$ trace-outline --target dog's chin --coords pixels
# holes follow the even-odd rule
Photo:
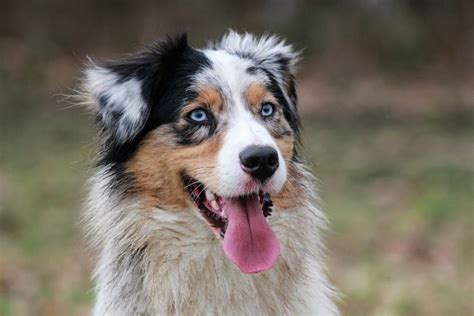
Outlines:
[[[279,255],[279,242],[266,219],[271,215],[273,205],[270,195],[262,186],[251,184],[245,188],[245,193],[241,195],[222,196],[209,190],[204,183],[185,174],[183,178],[185,188],[200,214],[208,224],[211,230],[222,243],[224,252],[229,259],[236,264],[243,273],[256,273],[265,271],[271,268]]]

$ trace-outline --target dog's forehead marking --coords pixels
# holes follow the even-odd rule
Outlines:
[[[234,103],[242,101],[248,88],[255,82],[259,82],[263,84],[267,83],[268,79],[264,74],[256,71],[254,62],[249,59],[242,58],[238,56],[222,50],[205,50],[204,53],[211,62],[211,68],[206,68],[202,71],[196,74],[194,82],[196,86],[208,85],[212,85],[221,92],[222,96],[227,104],[231,105],[231,109],[235,105]],[[249,71],[250,68],[254,71]]]

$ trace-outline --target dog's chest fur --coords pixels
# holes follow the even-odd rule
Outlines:
[[[274,210],[270,222],[281,243],[281,255],[273,268],[266,272],[253,275],[242,274],[224,255],[220,243],[198,216],[188,211],[177,212],[158,209],[141,210],[136,201],[113,202],[102,194],[106,188],[107,178],[99,174],[91,195],[91,201],[95,201],[86,216],[92,238],[99,251],[99,260],[96,271],[97,291],[97,303],[93,315],[330,315],[335,315],[335,309],[330,299],[332,293],[322,269],[323,260],[318,230],[324,223],[319,210],[307,203],[294,210]]]

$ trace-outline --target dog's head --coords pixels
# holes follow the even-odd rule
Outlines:
[[[120,194],[134,196],[150,207],[184,212],[191,211],[206,220],[210,228],[223,243],[224,252],[243,272],[253,273],[270,269],[279,254],[279,243],[266,218],[271,213],[272,199],[292,189],[287,180],[291,172],[293,162],[297,159],[295,147],[299,137],[299,120],[296,109],[294,71],[297,55],[290,47],[276,37],[266,36],[260,38],[229,32],[221,41],[201,50],[190,47],[185,36],[156,43],[144,51],[119,61],[91,65],[86,72],[85,88],[92,97],[103,137],[103,147],[100,163],[115,176],[114,186],[122,189]]]

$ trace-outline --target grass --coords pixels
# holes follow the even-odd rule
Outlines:
[[[473,315],[473,215],[472,211],[473,175],[472,128],[449,128],[434,124],[360,126],[328,125],[315,121],[307,121],[305,125],[305,155],[311,162],[319,179],[323,205],[333,225],[327,235],[331,278],[343,294],[341,308],[345,315]],[[0,315],[88,315],[92,301],[91,284],[89,280],[92,261],[83,247],[79,224],[81,200],[90,158],[93,154],[92,130],[87,119],[76,111],[50,110],[28,113],[19,118],[6,110],[0,122],[3,126],[0,135]]]
[[[472,129],[448,129],[434,125],[368,127],[362,128],[325,126],[321,124],[308,124],[306,144],[309,156],[316,161],[315,170],[321,180],[321,189],[326,211],[332,222],[332,230],[329,234],[330,266],[333,279],[345,297],[341,306],[345,315],[469,315],[473,313],[473,252],[472,248],[474,219],[472,212],[473,174]]]

